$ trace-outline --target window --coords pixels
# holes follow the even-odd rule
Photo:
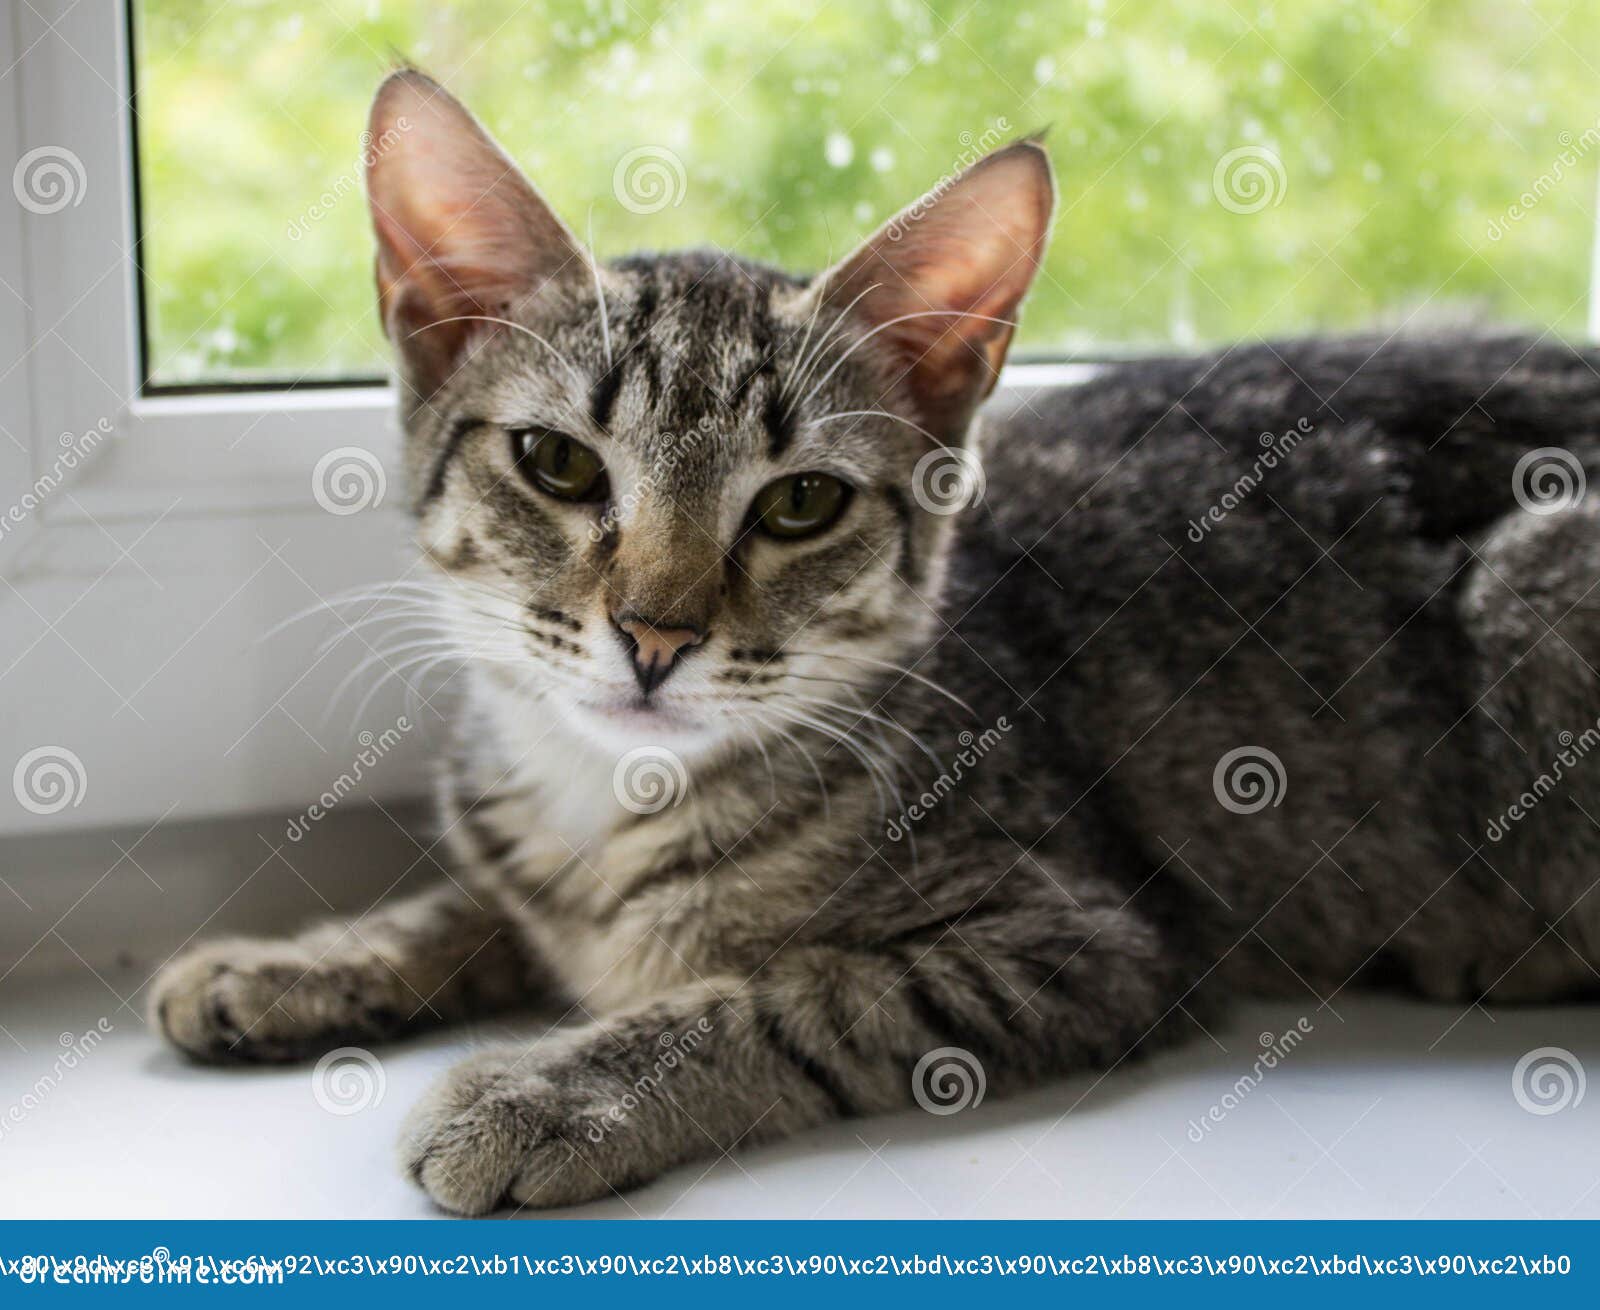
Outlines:
[[[482,0],[447,6],[433,0],[35,0],[0,7],[0,148],[13,184],[0,218],[0,667],[30,694],[7,703],[13,740],[70,748],[97,779],[82,807],[47,819],[14,809],[0,825],[126,822],[300,805],[358,745],[319,724],[350,665],[324,658],[314,623],[261,637],[319,597],[395,576],[407,497],[370,276],[371,249],[358,160],[372,88],[398,51],[439,75],[473,105],[600,255],[708,242],[795,268],[816,268],[983,149],[1046,124],[1063,191],[1056,234],[1012,359],[1058,360],[1399,320],[1416,310],[1459,308],[1576,337],[1584,332],[1600,131],[1591,50],[1600,2],[1333,0],[1184,4],[1146,0],[769,0]],[[376,488],[369,511],[337,517],[316,500],[317,475],[354,452]],[[118,615],[115,651],[96,646],[105,611]]]
[[[599,253],[712,243],[795,268],[815,268],[976,153],[1045,124],[1063,188],[1058,229],[1018,343],[1023,356],[1055,356],[1365,325],[1380,315],[1466,304],[1499,318],[1576,335],[1584,325],[1592,222],[1597,73],[1583,54],[1600,19],[1600,0],[1564,5],[1307,0],[1271,5],[1050,2],[985,3],[651,0],[612,6],[588,0],[482,0],[456,7],[419,0],[259,0],[247,5],[197,6],[187,0],[135,0],[135,39],[147,377],[154,388],[243,382],[357,380],[380,376],[386,359],[371,300],[370,247],[358,159],[367,100],[396,51],[442,78],[480,113],[578,231],[590,227]]]

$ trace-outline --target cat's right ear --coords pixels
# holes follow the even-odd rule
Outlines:
[[[1047,155],[1038,140],[1026,139],[994,152],[898,214],[839,265],[821,277],[813,294],[862,320],[880,350],[892,356],[893,375],[910,396],[922,425],[939,441],[958,440],[975,410],[996,384],[1023,299],[1043,258],[1054,206],[1054,183]]]
[[[413,69],[402,69],[387,77],[374,98],[365,145],[367,191],[377,242],[376,275],[380,316],[414,390],[429,396],[453,373],[470,339],[487,328],[483,318],[504,318],[515,304],[554,279],[588,280],[593,274],[587,253],[506,154],[468,110],[431,78]]]

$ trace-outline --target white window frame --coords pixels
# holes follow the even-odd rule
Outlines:
[[[88,780],[82,803],[52,815],[31,813],[0,786],[0,832],[57,832],[75,827],[264,810],[298,810],[340,776],[361,746],[354,727],[277,737],[257,752],[238,746],[238,724],[271,717],[296,670],[286,666],[281,679],[231,671],[226,652],[252,650],[271,626],[308,602],[284,588],[282,604],[224,605],[202,616],[203,637],[182,654],[209,653],[216,680],[197,664],[192,700],[162,700],[158,717],[124,707],[112,664],[141,670],[162,668],[188,634],[119,629],[118,607],[150,596],[181,611],[185,593],[227,596],[257,571],[270,543],[290,538],[319,544],[318,590],[328,592],[399,573],[395,544],[403,535],[398,433],[390,390],[380,387],[146,397],[141,394],[127,6],[120,0],[31,0],[0,11],[0,151],[7,184],[24,155],[44,146],[78,162],[72,201],[48,213],[0,203],[0,411],[0,507],[0,514],[60,470],[59,452],[72,437],[110,428],[88,457],[0,537],[0,615],[15,615],[11,629],[32,627],[12,648],[0,620],[0,711],[5,728],[0,776],[9,780],[16,756],[38,746],[64,747],[83,761]],[[320,510],[311,495],[313,469],[324,453],[353,445],[377,457],[392,489],[382,507],[343,519]],[[111,649],[103,653],[72,647],[51,625],[81,602],[102,620]],[[411,795],[425,783],[419,751],[377,778],[370,794]],[[131,545],[147,527],[160,531],[160,549]],[[402,703],[390,697],[378,723],[393,723]],[[109,679],[83,667],[104,662]]]

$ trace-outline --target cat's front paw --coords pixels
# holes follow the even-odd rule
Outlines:
[[[643,1181],[653,1172],[595,1145],[594,1106],[562,1085],[552,1070],[545,1069],[534,1047],[485,1051],[452,1069],[412,1111],[402,1131],[400,1147],[403,1168],[440,1206],[455,1213],[477,1215],[505,1206],[555,1207],[589,1202]]]
[[[208,943],[180,956],[159,973],[151,988],[151,1015],[166,1038],[189,1055],[208,1062],[293,1060],[315,1055],[360,1028],[362,1036],[370,1036],[372,1024],[355,1024],[354,1012],[363,1010],[358,996],[348,995],[318,970],[315,957],[294,942],[229,939]]]

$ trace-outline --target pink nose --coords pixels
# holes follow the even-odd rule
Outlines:
[[[685,625],[669,626],[627,614],[614,617],[614,622],[631,657],[634,673],[644,695],[648,696],[665,680],[685,651],[703,642],[706,634],[699,627]]]

